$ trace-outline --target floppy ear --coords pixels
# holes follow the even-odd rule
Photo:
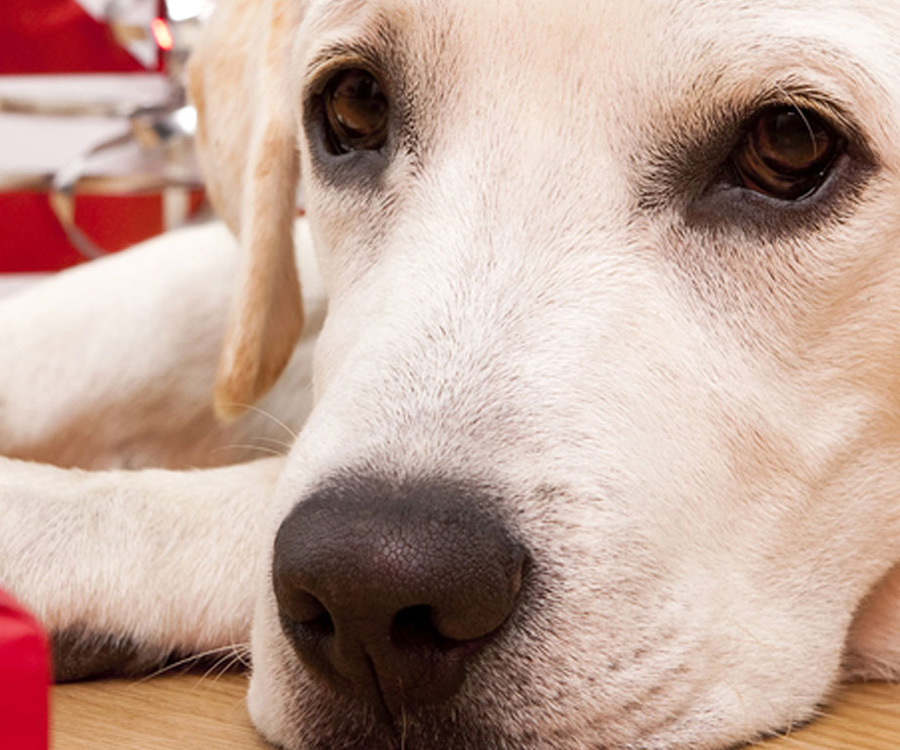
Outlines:
[[[303,326],[303,313],[292,238],[299,167],[295,110],[287,99],[291,88],[287,83],[291,34],[297,27],[302,13],[303,0],[220,0],[189,65],[189,92],[198,112],[197,145],[211,203],[238,238],[244,254],[215,386],[215,408],[222,419],[234,418],[271,388],[290,358]]]

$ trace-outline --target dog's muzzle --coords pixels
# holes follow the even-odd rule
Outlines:
[[[489,510],[488,493],[448,481],[423,481],[403,487],[385,480],[355,477],[333,479],[297,505],[282,523],[275,541],[273,581],[282,627],[301,660],[332,689],[359,698],[389,721],[407,707],[445,700],[454,695],[463,683],[467,665],[494,639],[515,608],[527,562],[526,552],[506,527]]]

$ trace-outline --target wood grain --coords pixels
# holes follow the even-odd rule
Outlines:
[[[237,673],[230,673],[215,679],[195,674],[164,676],[144,681],[113,680],[58,686],[53,689],[53,750],[189,750],[195,748],[214,748],[218,750],[265,750],[271,747],[260,740],[251,727],[244,703],[247,676]],[[895,750],[900,747],[900,685],[869,684],[843,687],[822,717],[812,725],[757,746],[762,750]]]
[[[265,750],[271,747],[259,738],[251,726],[244,702],[247,680],[246,675],[231,673],[217,678],[204,678],[195,674],[163,676],[143,681],[110,680],[54,686],[52,696],[52,750],[192,750],[196,748],[214,748],[218,750]]]

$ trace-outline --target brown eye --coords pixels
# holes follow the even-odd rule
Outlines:
[[[812,193],[821,186],[844,143],[831,126],[811,110],[802,110],[795,107],[774,107],[764,111],[752,122],[744,140],[732,156],[732,161],[744,187],[783,200],[796,200]]]
[[[328,81],[323,95],[327,141],[330,151],[335,154],[343,154],[359,150],[377,150],[386,142],[389,104],[376,77],[366,70],[353,68],[340,71]]]

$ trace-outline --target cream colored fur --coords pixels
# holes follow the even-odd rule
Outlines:
[[[453,476],[488,482],[534,558],[534,593],[521,603],[523,623],[485,651],[450,704],[410,715],[405,748],[461,750],[718,750],[806,721],[845,676],[900,678],[900,59],[900,6],[896,2],[681,0],[565,3],[224,0],[191,68],[192,92],[200,110],[202,155],[215,203],[242,245],[241,256],[220,226],[190,230],[67,274],[0,304],[0,451],[0,542],[0,582],[32,606],[52,632],[81,627],[136,640],[152,652],[188,652],[252,639],[251,715],[264,737],[289,750],[367,746],[368,724],[306,672],[282,633],[269,580],[273,537],[283,517],[322,480],[346,467],[375,466],[388,477]],[[728,156],[714,145],[722,117],[783,97],[814,97],[858,133],[844,170],[829,182],[827,195],[793,209],[757,202],[715,204],[692,176]],[[302,111],[312,85],[330,70],[374,57],[389,73],[405,134],[372,188],[327,174]],[[249,456],[239,445],[275,446],[287,433],[247,406],[268,391],[260,407],[300,433],[283,458],[205,469]],[[69,466],[167,468],[89,473],[15,460],[27,458]],[[289,236],[299,179],[309,219]],[[307,332],[294,349],[302,321],[295,258],[304,290]],[[237,421],[218,425],[209,401],[217,378],[218,410]],[[696,156],[675,174],[681,145]]]

